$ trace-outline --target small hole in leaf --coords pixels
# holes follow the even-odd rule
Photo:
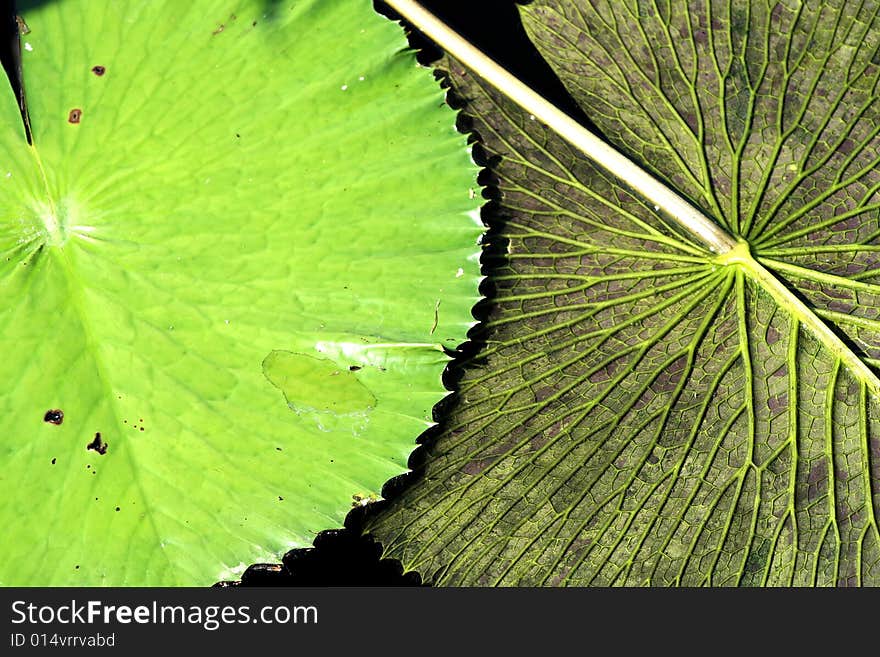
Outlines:
[[[87,450],[91,450],[95,451],[101,455],[103,455],[107,452],[108,444],[102,440],[100,432],[96,432],[94,439],[87,445]]]

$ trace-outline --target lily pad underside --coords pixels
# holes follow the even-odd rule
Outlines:
[[[463,367],[459,394],[417,482],[368,525],[387,551],[430,582],[449,585],[880,585],[880,292],[880,2],[538,0],[520,9],[529,37],[603,136],[637,165],[690,199],[730,247],[712,252],[686,221],[676,221],[661,205],[634,192],[624,176],[598,168],[546,126],[452,59],[441,62],[494,163],[501,191],[499,237],[508,251],[492,265],[497,298],[481,334],[488,347]]]

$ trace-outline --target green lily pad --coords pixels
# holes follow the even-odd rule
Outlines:
[[[431,407],[446,394],[439,378],[447,359],[440,346],[461,343],[472,322],[470,310],[477,297],[479,222],[471,193],[477,169],[430,72],[418,67],[399,27],[375,14],[367,2],[283,1],[268,14],[264,2],[62,0],[18,3],[31,32],[22,37],[22,58],[35,146],[27,145],[12,92],[0,104],[0,381],[0,488],[4,533],[0,580],[3,585],[202,585],[233,576],[254,561],[275,560],[289,548],[310,544],[315,532],[341,524],[353,494],[375,494],[386,479],[404,471],[416,437],[432,423]]]

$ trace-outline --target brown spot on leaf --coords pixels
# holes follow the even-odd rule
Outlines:
[[[103,455],[107,452],[108,444],[102,440],[100,432],[96,432],[94,439],[87,445],[87,450],[92,450],[97,452],[98,454]]]
[[[807,501],[812,502],[822,495],[827,494],[827,477],[828,473],[826,459],[818,459],[810,468],[807,478],[808,487],[807,488]]]
[[[68,122],[72,124],[79,124],[81,120],[82,110],[77,108],[73,108],[69,113]]]
[[[99,65],[95,65],[97,66],[92,67],[91,71],[97,76],[99,76],[99,77],[104,75],[106,71],[106,67]]]
[[[788,399],[788,394],[779,394],[768,397],[767,402],[768,409],[772,412],[776,412],[784,409],[787,407]]]
[[[476,459],[467,463],[462,467],[462,471],[467,474],[473,476],[479,475],[496,462],[495,459],[489,458],[484,458],[482,459]]]
[[[217,35],[224,31],[226,27],[226,23],[221,23],[212,33],[212,35]],[[236,20],[237,18],[236,14],[231,14],[227,22],[231,22]]]
[[[51,424],[60,425],[62,424],[64,415],[62,409],[50,409],[45,413],[44,418],[44,422],[51,423]]]

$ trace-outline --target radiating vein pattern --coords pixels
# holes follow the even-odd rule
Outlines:
[[[524,12],[524,22],[539,49],[560,74],[585,111],[611,141],[683,191],[733,233],[748,238],[753,253],[776,261],[764,263],[785,277],[800,294],[830,311],[819,313],[875,368],[880,327],[874,282],[878,274],[880,191],[880,126],[877,99],[880,76],[880,4],[876,0],[805,2],[796,1],[646,0],[540,0]]]
[[[694,198],[732,232],[749,237],[756,258],[807,304],[805,312],[763,288],[744,266],[724,265],[666,224],[656,208],[631,196],[623,182],[594,168],[545,126],[523,114],[452,59],[442,62],[492,160],[501,195],[498,238],[508,251],[489,264],[497,292],[481,336],[487,347],[463,367],[458,397],[417,481],[369,526],[392,555],[433,583],[460,585],[682,585],[699,586],[880,585],[880,405],[868,382],[844,365],[839,348],[850,349],[871,364],[880,363],[880,303],[870,246],[861,251],[855,234],[868,236],[867,228],[844,229],[818,218],[847,212],[844,199],[870,197],[874,147],[872,128],[874,4],[836,4],[661,2],[538,2],[523,12],[537,44],[590,116],[618,145]],[[823,342],[808,325],[818,317],[845,340],[843,348]],[[843,166],[845,184],[829,195],[824,180]],[[865,211],[857,220],[878,230],[877,214]],[[854,140],[841,156],[839,140]],[[806,225],[815,232],[794,237]]]
[[[867,238],[876,231],[878,138],[876,101],[880,58],[877,1],[818,1],[640,0],[540,0],[524,11],[524,24],[544,56],[555,67],[587,114],[610,139],[689,195],[735,233],[748,236],[753,245],[793,240],[808,233],[810,244],[853,242],[846,230]]]

